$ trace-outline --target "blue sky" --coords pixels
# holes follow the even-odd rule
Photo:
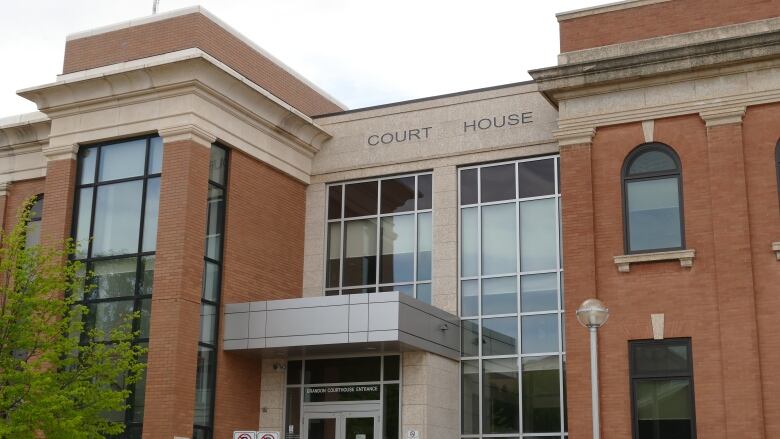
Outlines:
[[[351,108],[355,108],[531,79],[526,70],[555,64],[559,46],[555,13],[608,3],[604,0],[492,0],[470,1],[448,0],[160,0],[160,12],[200,4],[227,23]],[[36,110],[33,104],[15,95],[16,90],[54,81],[61,68],[66,34],[142,17],[151,13],[152,0],[5,0],[3,6],[4,24],[0,28],[0,56],[3,61],[0,71],[0,117]]]

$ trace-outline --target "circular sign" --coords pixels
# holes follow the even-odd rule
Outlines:
[[[276,439],[274,435],[270,434],[265,434],[259,439]]]
[[[245,433],[241,433],[243,434],[238,435],[237,439],[254,439],[249,435],[251,434]]]

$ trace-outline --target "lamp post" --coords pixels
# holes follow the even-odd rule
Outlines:
[[[584,301],[576,312],[576,316],[579,322],[589,330],[590,334],[591,383],[592,385],[592,426],[593,432],[592,439],[600,439],[600,419],[599,398],[598,375],[598,364],[597,349],[598,345],[597,330],[608,320],[609,314],[608,308],[598,299],[592,298]]]

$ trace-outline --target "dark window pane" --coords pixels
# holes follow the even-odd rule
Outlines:
[[[330,288],[339,286],[340,272],[341,244],[341,223],[330,223],[328,226],[328,254],[326,274],[326,287]]]
[[[217,314],[217,310],[216,306],[204,303],[201,303],[200,341],[203,343],[212,345],[216,344],[216,334]]]
[[[210,185],[208,193],[207,228],[206,243],[206,257],[215,260],[221,260],[222,237],[225,203],[224,190],[214,186]]]
[[[430,282],[425,284],[417,284],[417,294],[416,299],[428,304],[432,304],[432,297],[431,286]]]
[[[34,201],[30,209],[30,220],[33,221],[42,219],[43,205],[43,196],[44,195],[40,194],[36,196]]]
[[[77,245],[76,258],[83,258],[87,256],[90,234],[90,226],[93,197],[93,188],[84,188],[79,191],[78,200],[78,214],[76,230],[76,243]]]
[[[214,302],[218,301],[219,293],[219,266],[213,262],[205,261],[204,272],[203,299],[214,301]]]
[[[212,399],[214,391],[215,364],[216,356],[214,349],[205,347],[199,347],[197,359],[196,386],[194,423],[203,426],[211,426],[211,413]]]
[[[144,219],[143,242],[143,252],[156,250],[158,220],[160,189],[160,178],[155,178],[147,180],[147,190]]]
[[[343,279],[343,286],[369,285],[376,282],[377,239],[377,225],[376,219],[365,219],[345,222],[345,233]]]
[[[381,218],[381,250],[380,283],[410,282],[414,280],[414,250],[415,242],[414,223],[415,219],[414,215],[402,215]]]
[[[482,319],[482,356],[505,355],[512,355],[517,353],[517,317],[504,317],[500,318]]]
[[[381,292],[392,292],[396,291],[411,297],[414,297],[414,285],[410,284],[404,285],[388,285],[380,287],[379,290]]]
[[[477,204],[478,200],[478,183],[477,181],[478,169],[468,169],[460,171],[460,201],[461,205]]]
[[[350,184],[345,185],[345,218],[372,215],[377,214],[377,198],[378,184],[376,180],[367,182]]]
[[[555,194],[555,182],[554,159],[546,159],[544,160],[537,160],[518,163],[518,188],[519,198],[532,197]]]
[[[507,277],[483,279],[482,294],[482,315],[498,314],[517,313],[517,279],[515,276]]]
[[[307,360],[305,364],[306,369],[305,374],[305,384],[312,384],[380,381],[381,357],[377,356],[375,357],[361,357],[347,358]]]
[[[301,388],[288,388],[286,393],[285,428],[284,430],[287,434],[286,438],[297,438],[301,437],[300,425],[301,417]]]
[[[94,262],[92,269],[94,276],[93,280],[95,287],[93,292],[93,296],[99,298],[106,298],[126,296],[133,296],[135,291],[137,264],[137,259],[133,256],[132,258],[101,261]]]
[[[376,288],[374,287],[370,287],[372,288],[362,288],[346,289],[342,290],[342,294],[346,295],[353,294],[361,294],[372,293],[376,292]]]
[[[666,171],[670,172],[674,172],[678,170],[677,164],[671,155],[663,151],[657,150],[649,150],[634,158],[629,168],[628,173],[629,175],[633,175],[652,172],[662,172]]]
[[[142,190],[142,181],[125,182],[98,187],[95,215],[94,236],[92,256],[118,255],[138,252],[138,241],[140,229]]]
[[[146,139],[139,139],[131,141],[102,146],[99,168],[99,181],[105,181],[140,176],[144,174],[146,150]]]
[[[684,344],[658,343],[637,343],[632,345],[634,356],[634,375],[647,374],[689,374],[688,346]]]
[[[681,226],[681,218],[679,194],[679,182],[677,177],[639,181],[630,181],[626,183],[627,207],[627,212],[629,224],[629,246],[631,251],[642,251],[658,249],[677,248],[682,247]]]
[[[327,219],[337,219],[341,218],[342,192],[342,185],[335,185],[328,188],[328,212]]]
[[[479,434],[479,399],[480,395],[479,382],[479,363],[476,359],[471,361],[461,361],[461,368],[462,373],[461,384],[461,429],[463,434]]]
[[[652,380],[636,382],[635,390],[637,417],[638,437],[642,439],[646,438],[651,439],[662,438],[667,439],[692,439],[692,408],[690,379],[670,379],[668,380]]]
[[[430,174],[418,175],[417,202],[417,210],[432,209],[432,200],[433,196],[432,191],[432,175]]]
[[[415,176],[392,179],[386,179],[381,182],[381,213],[391,213],[411,211],[415,209]]]
[[[432,213],[418,213],[417,223],[417,241],[417,280],[431,280],[432,270]]]
[[[476,316],[478,313],[478,280],[467,280],[461,282],[461,316],[465,317]]]
[[[163,146],[162,137],[153,137],[149,140],[150,142],[149,163],[148,174],[156,174],[162,172]]]
[[[477,320],[463,320],[461,330],[461,355],[464,357],[474,357],[479,355],[479,336],[478,332],[479,328]]]
[[[79,167],[79,184],[90,184],[94,182],[95,168],[97,154],[98,148],[80,148],[78,153]]]
[[[336,418],[325,418],[323,419],[309,419],[308,432],[308,439],[332,439],[336,438]]]
[[[515,164],[505,164],[507,165],[489,166],[481,168],[480,182],[481,186],[481,202],[488,202],[513,199],[515,198]]]
[[[371,417],[347,417],[345,420],[345,426],[346,438],[357,438],[374,439],[374,422],[375,418]]]
[[[560,389],[558,356],[546,356],[544,357],[527,357],[522,359],[523,415],[523,427],[525,433],[561,432],[560,405]]]
[[[395,355],[391,356],[384,356],[384,380],[392,381],[393,380],[398,380],[400,376],[400,356]]]
[[[290,385],[301,384],[302,370],[302,361],[298,360],[294,360],[292,361],[288,361],[287,366],[287,384]]]
[[[520,280],[521,290],[521,312],[531,312],[556,310],[558,307],[558,299],[557,276],[554,272],[549,274],[543,274],[522,276]]]
[[[399,402],[399,384],[388,384],[384,386],[383,417],[383,439],[397,439],[399,436],[400,423]]]
[[[219,146],[212,146],[210,150],[210,165],[209,180],[224,186],[226,182],[227,170],[227,151]]]
[[[544,314],[538,315],[523,316],[521,332],[522,336],[522,353],[526,354],[535,353],[557,352],[559,349],[558,326],[558,314]]]
[[[519,432],[519,396],[517,358],[507,359],[483,360],[483,434],[515,433]]]

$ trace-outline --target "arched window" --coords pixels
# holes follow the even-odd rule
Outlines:
[[[628,254],[684,249],[684,234],[682,200],[681,167],[678,156],[669,146],[659,143],[642,144],[631,152],[625,160],[623,168],[623,194],[625,249]]]
[[[28,247],[39,244],[40,240],[40,235],[43,205],[43,194],[37,194],[35,200],[30,210],[30,216],[26,232],[26,246]]]

